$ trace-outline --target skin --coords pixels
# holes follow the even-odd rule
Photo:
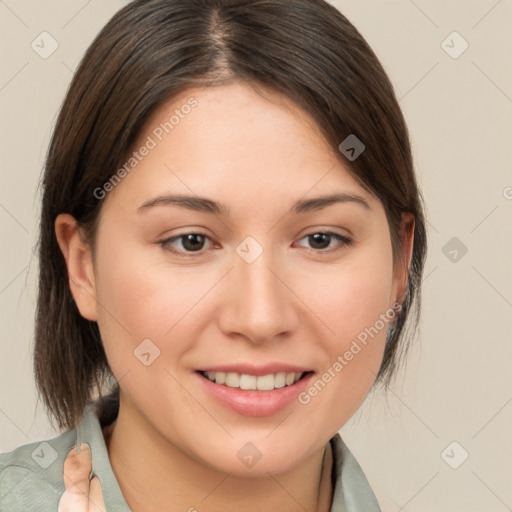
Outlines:
[[[239,82],[208,89],[189,89],[155,111],[140,134],[136,149],[192,95],[199,102],[104,199],[94,251],[82,240],[74,218],[64,213],[56,220],[56,234],[67,264],[72,292],[82,316],[98,322],[110,366],[121,387],[120,411],[107,446],[113,470],[131,510],[262,511],[330,511],[332,455],[328,441],[359,408],[372,386],[382,360],[387,329],[382,329],[307,406],[295,401],[288,408],[266,417],[247,417],[223,407],[201,388],[193,371],[212,363],[281,361],[308,367],[320,376],[350,347],[357,335],[403,298],[413,243],[414,218],[404,213],[401,236],[404,243],[403,259],[393,261],[389,228],[381,201],[360,187],[348,172],[344,158],[327,144],[312,121],[284,96]],[[193,211],[172,204],[137,210],[146,201],[165,193],[197,195],[227,204],[230,216]],[[339,192],[353,193],[365,198],[371,210],[353,202],[334,204],[319,210],[297,214],[287,213],[295,201]],[[170,253],[171,248],[185,255],[189,246],[183,238],[161,245],[161,241],[185,233],[205,233],[204,245],[189,258]],[[264,252],[250,265],[236,253],[236,247],[251,235]],[[161,354],[147,367],[132,352],[147,337],[159,348]],[[256,445],[263,457],[251,468],[244,466],[236,454],[248,441]],[[330,231],[353,239],[348,246],[333,237],[321,247],[306,235]]]
[[[61,497],[58,507],[58,512],[105,512],[105,508],[99,479],[96,475],[89,481],[89,477],[92,467],[92,458],[90,448],[87,444],[82,442],[80,452],[74,447],[69,453],[64,464],[63,475],[65,486],[65,491]]]

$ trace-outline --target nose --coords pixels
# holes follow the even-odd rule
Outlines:
[[[222,307],[218,318],[220,329],[227,335],[232,337],[236,334],[249,340],[253,343],[260,343],[274,340],[279,336],[289,335],[296,330],[299,322],[299,314],[297,307],[298,300],[293,291],[293,283],[286,282],[293,280],[289,272],[282,272],[283,265],[278,265],[270,250],[266,250],[254,261],[249,263],[235,253],[233,267],[226,277]]]

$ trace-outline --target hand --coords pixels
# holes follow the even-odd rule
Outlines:
[[[92,469],[92,456],[88,444],[82,443],[80,453],[77,453],[76,446],[70,451],[64,463],[64,480],[66,489],[59,502],[58,508],[58,512],[105,512],[105,507],[102,495],[101,485],[97,476],[94,476],[89,482],[89,476]]]

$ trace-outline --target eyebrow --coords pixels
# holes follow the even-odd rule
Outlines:
[[[149,200],[143,203],[136,211],[141,212],[153,207],[160,206],[176,206],[186,208],[190,210],[204,212],[224,216],[230,216],[230,210],[228,206],[222,203],[206,198],[197,196],[175,195],[162,195]],[[338,193],[329,195],[316,197],[315,198],[298,200],[289,211],[289,213],[299,214],[313,211],[317,211],[337,203],[351,203],[360,205],[369,211],[373,211],[366,199],[356,194],[348,193]]]

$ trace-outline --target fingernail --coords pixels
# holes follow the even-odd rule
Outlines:
[[[87,450],[89,449],[89,445],[85,443],[81,443],[80,448],[81,452],[83,450]]]

